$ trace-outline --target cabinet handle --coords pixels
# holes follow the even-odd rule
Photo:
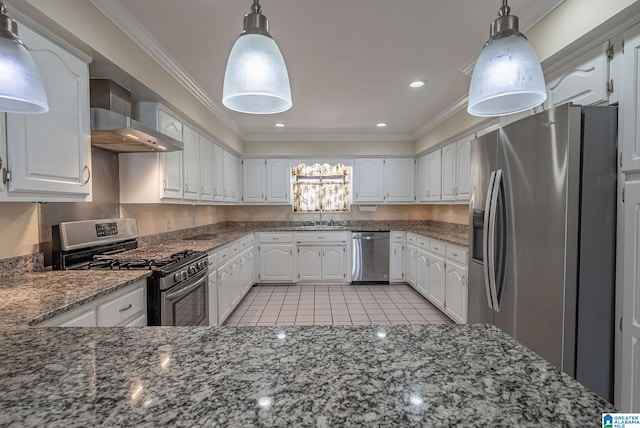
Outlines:
[[[167,183],[166,179],[163,179],[163,191],[166,191],[167,189]]]
[[[185,182],[184,185],[184,191],[187,192],[188,192],[188,183]]]
[[[91,172],[90,168],[86,165],[84,165],[83,172],[82,176],[83,175],[84,177],[85,170],[88,174],[86,179],[82,184],[83,187],[85,185],[90,181],[91,177]]]
[[[278,240],[281,238],[277,237],[273,237],[270,239],[274,240]]]
[[[454,252],[450,253],[452,254],[452,256],[456,257],[459,255],[456,253],[452,253]]]
[[[201,186],[200,195],[203,195],[204,193],[204,188],[205,187]]]
[[[129,304],[129,305],[120,309],[119,312],[124,312],[132,308],[132,304]]]

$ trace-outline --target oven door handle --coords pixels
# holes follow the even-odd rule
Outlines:
[[[181,288],[177,291],[165,294],[165,299],[171,301],[177,300],[184,296],[188,294],[203,283],[208,279],[207,272],[205,269],[203,276],[194,283],[190,285],[185,288]]]

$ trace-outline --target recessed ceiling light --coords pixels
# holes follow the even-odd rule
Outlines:
[[[412,88],[419,88],[425,85],[426,82],[423,80],[417,80],[409,83],[408,86]]]
[[[380,122],[376,124],[377,127],[382,128],[387,126],[387,123],[381,122]]]
[[[275,128],[276,127],[281,128],[285,127],[285,124],[283,123],[274,123]]]

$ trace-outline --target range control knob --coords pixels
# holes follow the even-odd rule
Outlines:
[[[197,273],[198,269],[196,266],[190,266],[188,269],[189,273],[192,274],[193,274]]]
[[[174,280],[177,282],[179,282],[185,279],[187,275],[187,272],[185,271],[180,271],[182,272],[177,272],[174,276]]]
[[[206,268],[206,262],[203,262],[201,261],[196,263],[198,264],[196,265],[199,270],[204,268],[205,266]]]

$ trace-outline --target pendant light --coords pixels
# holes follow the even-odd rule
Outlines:
[[[292,104],[290,85],[287,69],[282,55],[276,43],[269,33],[268,19],[261,13],[262,9],[258,0],[254,0],[251,8],[251,12],[244,17],[244,30],[236,41],[229,55],[224,78],[222,103],[228,108],[235,111],[252,114],[270,114],[283,112],[291,108]]]
[[[490,26],[490,37],[479,56],[473,72],[469,91],[468,108],[469,113],[476,116],[498,116],[516,113],[530,109],[544,102],[547,97],[546,87],[542,70],[539,60],[533,48],[523,34],[519,32],[518,17],[510,14],[510,9],[507,4],[507,0],[503,0],[502,6],[499,10],[499,16]]]
[[[45,113],[49,110],[45,89],[37,66],[22,41],[17,36],[17,23],[6,14],[5,2],[0,0],[0,111],[14,113],[24,113],[28,114]]]

